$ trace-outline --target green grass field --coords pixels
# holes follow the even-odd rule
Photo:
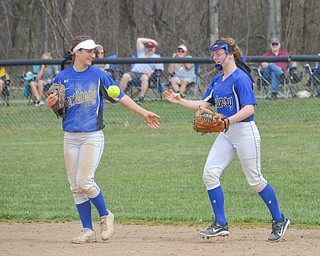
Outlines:
[[[129,223],[147,223],[194,224],[212,221],[212,212],[202,180],[202,170],[209,150],[215,138],[214,134],[201,135],[194,132],[191,124],[193,113],[173,105],[162,103],[151,103],[144,106],[162,115],[162,127],[157,130],[152,130],[137,116],[129,112],[121,106],[107,105],[106,117],[115,121],[108,121],[105,130],[105,149],[96,176],[96,181],[102,189],[108,206],[115,214],[118,222]],[[39,120],[47,120],[51,125],[37,125],[28,118],[21,120],[20,125],[5,124],[9,117],[2,114],[0,124],[0,156],[1,160],[0,185],[1,196],[0,201],[0,221],[72,221],[78,219],[65,172],[62,146],[63,134],[60,123],[48,110],[44,108],[36,114]],[[275,188],[282,211],[290,218],[293,224],[308,227],[320,227],[319,170],[320,134],[319,109],[311,108],[309,113],[301,114],[301,109],[294,104],[288,106],[288,101],[278,101],[269,108],[270,102],[262,101],[256,111],[256,119],[262,138],[262,172],[271,185]],[[221,179],[226,199],[226,211],[228,222],[238,225],[270,225],[271,216],[259,196],[248,187],[237,158],[230,165],[224,172]],[[9,106],[11,112],[28,111]],[[94,218],[99,217],[94,210]]]

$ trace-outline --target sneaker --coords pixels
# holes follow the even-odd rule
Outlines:
[[[71,243],[78,244],[89,243],[96,242],[96,236],[95,231],[88,228],[84,228],[81,232],[79,236],[72,239],[71,242]]]
[[[200,237],[207,238],[219,236],[227,236],[229,235],[228,224],[224,225],[223,225],[218,222],[213,222],[211,226],[205,230],[204,230],[200,232]]]
[[[109,210],[109,214],[106,216],[100,217],[101,235],[102,240],[108,240],[113,235],[114,231],[114,216]]]
[[[282,215],[283,217],[282,221],[277,221],[273,220],[272,223],[272,230],[271,234],[268,239],[268,240],[272,242],[276,242],[280,241],[283,237],[286,231],[290,224],[290,220],[289,219],[284,217],[284,215]]]
[[[144,104],[144,97],[140,96],[138,100],[137,104],[141,105]]]
[[[40,105],[40,101],[36,101],[35,104],[36,107],[39,107]]]
[[[40,100],[38,104],[40,106],[45,104],[43,100]]]

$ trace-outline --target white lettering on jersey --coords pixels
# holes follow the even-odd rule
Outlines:
[[[68,107],[71,107],[77,104],[80,104],[86,102],[91,102],[93,106],[94,105],[96,104],[96,92],[95,90],[89,91],[91,90],[83,92],[76,91],[75,94],[69,97],[68,96],[67,103]]]

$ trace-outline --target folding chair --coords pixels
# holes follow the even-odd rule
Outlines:
[[[23,96],[27,98],[28,100],[28,105],[34,105],[36,102],[36,100],[32,93],[30,84],[32,81],[36,81],[36,76],[30,71],[25,74],[27,75],[19,75],[17,76],[20,82],[25,86],[23,94]]]
[[[33,73],[35,76],[35,81],[38,82],[38,78],[36,76],[40,70],[41,66],[39,65],[34,65],[33,68]],[[44,83],[43,90],[44,94],[48,91],[52,84],[52,82],[50,82],[45,84]]]
[[[156,101],[159,97],[160,100],[162,100],[162,95],[163,89],[161,75],[163,74],[163,70],[159,69],[155,69],[154,72],[149,79],[149,89],[151,89],[156,97]]]
[[[8,81],[4,81],[3,86],[2,92],[1,94],[3,98],[3,105],[9,106],[9,95],[10,97],[9,83],[6,82]]]
[[[257,72],[256,73],[258,77],[257,82],[256,81],[258,90],[260,90],[260,98],[264,99],[268,98],[271,94],[271,82],[267,78],[263,76],[263,74],[261,66],[258,67],[252,69]],[[279,89],[278,94],[282,97],[286,99],[288,98],[290,94],[293,96],[293,94],[291,86],[291,80],[286,77],[287,72],[280,75],[279,80]]]
[[[161,77],[163,73],[163,69],[155,69],[153,74],[150,77],[148,83],[148,89],[149,89],[153,92],[155,96],[155,100],[160,99],[161,101],[162,97],[162,94],[163,90],[162,81]],[[141,89],[141,83],[140,79],[133,79],[132,81],[128,82],[127,87],[125,92],[130,94],[131,99],[132,98],[136,98],[139,94]],[[124,72],[123,70],[117,70],[118,74],[119,72],[121,78]],[[133,54],[132,55],[133,59],[137,58],[137,55]],[[131,71],[132,69],[135,64],[131,64]]]
[[[195,70],[194,69],[196,77],[196,78],[195,82],[192,82],[187,85],[187,91],[192,89],[191,88],[193,85],[194,87],[194,91],[193,96],[194,94],[194,99],[198,99],[197,93],[198,95],[198,93],[202,96],[201,83],[200,68],[200,64],[196,63],[194,64]]]
[[[138,85],[140,85],[140,81],[136,80],[131,80],[133,81],[128,82],[127,86],[124,92],[127,94],[129,94],[132,99],[133,99],[139,95],[140,89]],[[126,70],[121,69],[116,69],[116,71],[119,75],[120,81],[125,71]],[[132,58],[136,58],[138,57],[134,54],[133,53]],[[135,64],[131,64],[130,69],[132,69],[134,65]]]
[[[187,85],[186,90],[186,95],[190,92],[192,92],[192,87],[194,87],[193,94],[193,99],[198,99],[198,92],[201,97],[202,95],[201,83],[200,68],[200,64],[196,63],[194,65],[194,72],[196,76],[195,82],[191,82]],[[168,81],[166,85],[167,89],[170,89],[171,85],[171,83],[170,81],[173,75],[174,74],[169,74]]]
[[[313,68],[309,65],[311,64],[305,64],[304,67],[306,71],[310,76],[307,85],[312,90],[315,97],[320,98],[320,87],[319,89],[320,81],[320,64],[317,64],[317,66]]]
[[[10,94],[9,87],[11,82],[10,77],[10,75],[6,72],[5,67],[1,66],[0,67],[0,76],[1,88],[0,97],[3,98],[3,105],[5,105],[9,106],[9,98]]]

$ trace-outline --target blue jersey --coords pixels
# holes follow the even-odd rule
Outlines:
[[[119,97],[115,99],[109,98],[107,92],[108,87],[112,85],[118,85],[107,73],[98,68],[93,66],[89,66],[88,69],[82,72],[76,72],[72,66],[58,73],[54,80],[54,83],[62,83],[66,88],[66,104],[67,102],[66,114],[63,120],[63,130],[67,132],[91,132],[103,129],[105,126],[103,119],[104,103],[103,99],[109,100],[112,102],[116,102],[124,96],[124,94],[121,90]]]
[[[222,80],[223,74],[220,74],[213,78],[206,92],[202,98],[202,100],[210,103],[216,107],[218,113],[220,113],[227,117],[229,117],[235,114],[240,111],[240,109],[247,105],[255,105],[257,104],[255,96],[253,90],[252,81],[248,75],[238,67],[234,72],[223,81]],[[253,121],[255,115],[250,115],[245,121]]]

